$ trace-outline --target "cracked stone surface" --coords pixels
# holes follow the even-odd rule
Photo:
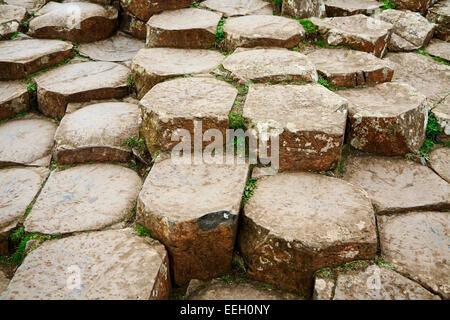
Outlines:
[[[226,132],[229,127],[229,120],[228,116],[232,108],[238,92],[234,87],[227,83],[210,76],[175,79],[158,84],[147,93],[140,102],[143,118],[141,131],[146,140],[147,147],[151,154],[172,150],[173,147],[179,144],[179,138],[172,142],[172,136],[177,134],[179,129],[188,130],[193,138],[197,129],[204,133],[210,129],[218,130],[226,138]],[[201,121],[201,128],[193,122],[196,120]]]
[[[391,0],[391,1],[395,6],[398,9],[403,10],[407,10],[419,12],[424,15],[430,6],[431,6],[439,0]]]
[[[141,179],[135,171],[118,165],[104,164],[91,164],[87,165],[79,165],[65,170],[52,172],[24,223],[26,232],[36,232],[46,234],[62,234],[80,231],[99,230],[117,223],[123,220],[130,214],[142,185]]]
[[[20,113],[29,111],[30,107],[30,97],[27,89],[25,84],[21,82],[17,81],[0,81],[0,120],[12,117]]]
[[[269,283],[290,291],[299,291],[307,297],[312,294],[313,273],[322,267],[338,265],[344,262],[356,259],[373,258],[376,252],[377,244],[374,213],[371,204],[364,191],[339,179],[307,173],[284,173],[260,179],[252,197],[245,206],[238,242],[241,253],[248,266],[248,273],[252,278]]]
[[[131,35],[136,38],[142,40],[146,40],[146,36],[147,32],[146,22],[143,21],[129,14],[125,11],[124,10],[121,14],[120,21],[120,30],[126,33]]]
[[[84,2],[58,3],[56,2],[50,2],[37,11],[34,18],[30,20],[28,34],[33,37],[40,38],[63,39],[79,43],[96,41],[110,37],[117,27],[118,10],[113,7],[109,6],[102,6],[94,3]]]
[[[42,166],[49,166],[51,158],[51,152],[54,142],[54,136],[57,126],[55,122],[46,118],[36,117],[31,116],[26,118],[11,120],[4,123],[0,124],[0,167],[15,165]]]
[[[375,0],[327,0],[325,3],[327,17],[331,17],[348,16],[358,14],[362,14],[369,15],[378,9],[385,5]]]
[[[192,279],[208,279],[230,271],[233,251],[237,228],[238,217],[242,196],[246,183],[249,170],[248,164],[233,161],[229,164],[181,163],[177,163],[170,159],[156,161],[139,195],[137,209],[137,221],[148,229],[154,238],[162,242],[168,250],[171,258],[171,268],[174,282],[179,285],[187,283]]]
[[[109,102],[90,105],[82,108],[72,113],[66,115],[62,120],[55,134],[56,149],[55,154],[57,162],[61,164],[68,164],[95,161],[104,161],[129,162],[132,150],[127,144],[128,140],[134,137],[138,137],[141,120],[141,112],[136,104],[117,102]]]
[[[35,78],[37,86],[38,104],[39,109],[44,115],[62,118],[66,110],[67,104],[71,102],[82,102],[99,99],[121,98],[129,94],[128,79],[130,75],[130,70],[126,67],[122,65],[110,62],[82,62],[80,63],[68,64],[45,73]]]
[[[407,11],[389,9],[379,12],[372,16],[374,18],[379,19],[392,24],[393,26],[393,32],[389,46],[389,50],[394,52],[397,51],[410,51],[418,49],[428,44],[433,36],[435,29],[435,24],[431,23],[424,17],[418,13]]]
[[[369,195],[376,210],[378,215],[397,213],[415,210],[444,210],[450,208],[450,186],[446,181],[442,179],[429,168],[420,164],[411,161],[400,159],[377,157],[351,157],[347,160],[346,171],[344,175],[344,179],[353,184],[358,185],[365,189]]]
[[[41,7],[46,4],[49,0],[4,0],[2,1],[9,5],[19,6],[24,8],[29,12],[36,11]]]
[[[319,75],[323,77],[330,83],[334,85],[348,88],[367,85],[372,85],[385,82],[391,82],[394,71],[389,67],[388,63],[370,54],[354,50],[340,49],[318,49],[307,55],[307,56],[317,68]]]
[[[261,0],[207,0],[200,3],[200,7],[204,8],[208,8],[214,11],[220,12],[226,17],[238,16],[253,15],[272,15],[273,11],[271,6],[268,2]]]
[[[433,113],[437,120],[440,126],[443,130],[444,135],[449,136],[450,136],[450,93],[445,99],[434,108],[433,108],[431,112]]]
[[[126,11],[130,13],[139,19],[143,21],[148,21],[152,15],[168,10],[173,10],[177,9],[186,8],[196,1],[192,0],[120,0],[121,7]]]
[[[229,18],[224,24],[223,29],[225,36],[223,46],[226,51],[231,51],[239,47],[278,47],[291,48],[296,46],[305,36],[305,32],[301,24],[295,20],[279,16],[261,15],[253,15],[249,16]]]
[[[446,147],[442,148],[436,149],[430,153],[430,167],[440,176],[445,180],[450,183],[450,166],[448,165],[450,162],[450,148]]]
[[[344,17],[336,17],[320,19],[315,17],[311,18],[311,22],[318,26],[318,32],[320,36],[328,45],[341,46],[348,46],[356,50],[371,53],[378,57],[383,57],[387,49],[393,28],[392,24],[360,14]]]
[[[317,84],[305,85],[270,85],[256,84],[251,86],[244,106],[243,116],[247,120],[251,135],[267,145],[267,149],[272,149],[273,137],[278,137],[279,149],[279,168],[283,170],[295,170],[324,171],[329,170],[335,166],[339,160],[344,140],[348,103],[345,99]],[[259,157],[265,159],[269,153],[260,146]]]
[[[310,60],[304,54],[297,52],[279,48],[261,48],[257,49],[238,49],[223,62],[223,67],[230,72],[231,77],[245,83],[249,81],[258,82],[268,82],[277,83],[285,81],[292,82],[316,82],[318,78],[316,69]]]
[[[412,212],[404,215],[383,217],[379,220],[380,236],[380,243],[382,255],[385,261],[391,265],[399,272],[420,283],[426,288],[438,294],[445,299],[450,299],[450,267],[448,263],[450,256],[448,245],[450,238],[450,215],[446,212]]]
[[[209,73],[221,64],[224,57],[221,53],[210,50],[198,49],[155,48],[141,49],[133,60],[131,68],[133,80],[136,86],[139,100],[155,85],[167,79],[188,74],[196,74]]]
[[[450,61],[450,43],[448,42],[442,41],[438,39],[432,39],[430,43],[426,48],[425,51],[430,54],[437,57]]]
[[[72,44],[68,42],[57,40],[29,39],[24,40],[10,41],[4,41],[0,42],[0,68],[2,71],[0,74],[0,80],[8,80],[21,79],[40,70],[50,66],[64,61],[73,56],[72,48]]]
[[[409,85],[400,83],[385,83],[376,86],[358,89],[344,90],[338,93],[349,101],[349,127],[347,140],[354,148],[375,154],[392,156],[419,152],[425,140],[425,131],[428,119],[428,107],[425,96]]]
[[[300,19],[312,17],[321,17],[325,12],[325,5],[323,0],[282,0],[282,14],[286,15]]]
[[[450,41],[450,0],[445,0],[439,2],[428,10],[426,18],[430,21],[437,24],[436,31],[436,37],[444,41]]]
[[[147,21],[147,32],[146,47],[170,47],[181,48],[206,49],[214,46],[216,39],[216,32],[218,24],[222,16],[222,14],[206,10],[194,8],[187,8],[177,10],[165,11],[159,14],[154,15]]]
[[[161,244],[148,238],[139,237],[129,229],[87,233],[61,239],[47,241],[27,255],[24,261],[15,274],[3,296],[6,299],[45,300],[131,300],[168,299],[169,281],[167,252]]]
[[[5,5],[0,5],[0,39],[9,39],[11,35],[20,30],[22,22],[26,19],[27,12],[25,8],[17,6]]]

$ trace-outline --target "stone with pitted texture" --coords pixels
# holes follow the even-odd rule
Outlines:
[[[450,0],[445,0],[439,2],[428,10],[426,18],[430,21],[437,24],[436,31],[436,36],[442,40],[446,41],[450,41]]]
[[[348,16],[358,14],[362,14],[369,15],[379,9],[385,4],[379,2],[375,0],[327,0],[325,3],[327,17],[331,17]]]
[[[320,268],[335,266],[356,259],[369,259],[375,256],[377,244],[374,213],[369,199],[363,190],[339,179],[308,173],[284,173],[259,179],[257,188],[244,208],[238,242],[241,253],[248,267],[248,273],[251,277],[290,291],[299,291],[306,296],[312,296],[313,273]]]
[[[325,5],[323,0],[282,0],[282,14],[285,15],[300,19],[312,17],[320,17],[325,14]]]
[[[435,3],[439,1],[440,0],[391,0],[391,3],[394,4],[396,9],[403,10],[408,10],[412,11],[419,12],[424,15],[430,7],[431,6]]]
[[[139,107],[135,104],[116,102],[100,103],[84,107],[72,113],[65,115],[60,124],[55,134],[55,141],[56,145],[55,156],[58,163],[63,164],[68,164],[95,161],[105,161],[128,162],[131,157],[132,148],[126,144],[128,140],[139,136],[139,130],[141,119]]]
[[[141,179],[134,170],[118,165],[104,164],[91,164],[87,165],[79,165],[65,170],[52,172],[24,223],[26,232],[36,232],[46,234],[62,234],[80,231],[99,230],[120,222],[130,214],[142,185]]]
[[[431,55],[437,57],[450,61],[450,42],[446,42],[438,39],[432,39],[429,45],[426,47],[425,51]]]
[[[446,147],[436,149],[430,153],[430,164],[431,168],[445,180],[450,183],[450,165],[449,167],[450,159],[450,148]]]
[[[82,62],[80,63],[68,64],[45,73],[35,78],[37,86],[38,104],[39,110],[47,116],[63,118],[66,110],[67,104],[71,102],[81,102],[100,99],[121,98],[127,95],[129,90],[128,81],[130,74],[130,70],[126,67],[122,65],[110,62]]]
[[[168,10],[173,10],[177,9],[186,8],[196,1],[192,0],[120,0],[121,7],[127,12],[131,14],[139,19],[143,21],[148,21],[151,16],[158,13]]]
[[[450,93],[445,99],[434,108],[431,111],[436,118],[439,124],[439,125],[443,130],[443,134],[448,137],[444,140],[448,140],[448,139],[450,135]]]
[[[394,72],[385,61],[367,53],[354,50],[340,49],[318,49],[306,55],[316,67],[319,75],[323,77],[331,84],[335,86],[348,88],[368,85],[372,85],[385,82],[390,82]]]
[[[17,32],[21,29],[22,23],[26,18],[27,14],[26,9],[22,7],[16,6],[6,5],[2,5],[0,2],[0,39],[9,39],[11,35]]]
[[[448,244],[450,240],[450,215],[446,212],[412,212],[407,214],[394,216],[384,216],[379,219],[379,231],[381,252],[383,259],[397,271],[411,279],[415,280],[428,289],[446,299],[450,299],[450,267],[448,263],[450,259],[450,252],[448,249]]]
[[[46,118],[34,116],[27,116],[26,118],[11,120],[4,123],[0,124],[0,167],[15,165],[42,166],[49,166],[51,158],[51,152],[54,142],[54,136],[57,126],[55,122]]]
[[[50,2],[36,12],[35,16],[29,23],[29,29],[28,33],[33,37],[42,38],[63,39],[75,42],[89,42],[101,40],[111,36],[117,27],[118,10],[110,6],[105,7],[97,4],[86,2],[60,3],[54,2]]]
[[[124,11],[121,13],[120,22],[120,30],[126,33],[131,35],[136,38],[142,40],[146,40],[147,31],[146,22],[143,21],[131,15]]]
[[[25,84],[21,82],[17,81],[0,81],[0,120],[10,118],[20,113],[29,111],[30,107],[30,97],[27,89]]]
[[[214,164],[183,162],[175,162],[171,159],[157,160],[144,184],[142,191],[139,195],[137,209],[137,221],[148,229],[154,238],[160,241],[167,247],[171,260],[171,269],[174,283],[182,285],[193,279],[209,279],[230,271],[241,201],[249,171],[249,165],[238,159],[233,159],[228,163]]]
[[[272,15],[273,11],[271,5],[267,1],[261,0],[207,0],[200,3],[200,7],[210,9],[222,13],[226,17],[238,16],[253,15]]]
[[[268,15],[255,15],[230,18],[224,24],[223,29],[225,36],[223,46],[226,51],[231,51],[239,47],[278,47],[291,48],[296,46],[305,36],[305,32],[302,26],[297,21],[283,17]]]
[[[157,48],[151,48],[147,49],[141,49],[132,61],[131,67],[133,80],[136,86],[139,100],[155,85],[169,78],[191,74],[196,74],[209,73],[221,64],[224,57],[221,53],[210,50],[196,49]]]
[[[338,93],[349,101],[349,124],[347,140],[354,148],[375,154],[392,156],[419,152],[425,140],[425,131],[428,120],[428,107],[425,96],[409,85],[401,83],[385,83],[376,86],[358,89],[344,90]]]
[[[317,84],[305,85],[270,85],[256,84],[251,86],[244,106],[243,116],[247,121],[251,136],[259,140],[259,156],[262,160],[269,155],[268,149],[274,149],[274,139],[278,137],[279,151],[279,168],[283,170],[294,170],[325,171],[335,167],[340,157],[344,140],[348,103],[345,99]]]
[[[316,69],[310,60],[304,54],[294,51],[278,48],[260,48],[256,49],[238,49],[223,62],[223,67],[229,71],[231,77],[238,80],[243,83],[250,81],[257,82],[270,82],[274,83],[285,82],[316,82],[318,78]]]
[[[359,185],[366,190],[370,197],[378,215],[382,215],[396,213],[401,213],[414,210],[441,210],[450,209],[450,185],[436,174],[429,168],[420,164],[411,161],[400,159],[377,157],[355,157],[353,156],[347,159],[346,172],[344,175],[344,179],[355,185]]]
[[[139,300],[167,299],[170,287],[167,252],[160,243],[149,238],[140,237],[129,229],[86,233],[61,239],[47,241],[39,247],[28,254],[24,261],[18,269],[2,297],[8,300]]]
[[[360,51],[371,53],[378,57],[383,57],[387,50],[391,35],[393,25],[389,23],[363,15],[359,14],[353,16],[326,18],[322,19],[311,17],[311,22],[318,26],[318,32],[321,38],[329,45],[340,46],[344,45]]]
[[[0,68],[2,71],[0,74],[0,80],[6,80],[21,79],[40,70],[50,66],[64,61],[74,55],[72,51],[72,44],[68,42],[57,40],[29,39],[14,41],[4,41],[0,42]]]

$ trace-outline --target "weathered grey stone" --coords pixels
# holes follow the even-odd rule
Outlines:
[[[211,50],[193,49],[157,48],[150,48],[148,49],[141,49],[133,60],[131,68],[132,70],[132,76],[138,92],[138,98],[141,99],[152,87],[166,79],[189,74],[195,74],[208,73],[215,69],[223,60],[223,55],[217,52]]]
[[[354,50],[340,49],[318,49],[307,55],[316,67],[319,74],[323,77],[330,83],[336,86],[347,87],[347,88],[367,85],[371,85],[386,82],[390,82],[393,76],[393,70],[389,67],[388,63],[378,58],[371,54]]]
[[[302,26],[295,20],[279,16],[263,15],[251,15],[241,17],[229,18],[224,24],[223,29],[225,36],[223,46],[226,51],[231,51],[239,47],[277,47],[292,48],[299,44],[300,40],[305,37],[305,32]]]
[[[321,17],[325,12],[325,6],[323,0],[282,0],[282,14],[301,19],[305,18],[314,17]]]
[[[282,297],[273,292],[267,290],[263,290],[252,285],[247,283],[239,283],[227,284],[223,282],[219,281],[213,281],[208,284],[202,289],[194,293],[187,298],[190,300],[282,300]]]
[[[327,17],[331,17],[348,16],[358,14],[362,14],[369,15],[377,10],[385,4],[379,2],[375,0],[327,0],[325,3]]]
[[[294,51],[290,51],[286,49],[272,48],[267,49],[259,49],[237,50],[223,62],[223,67],[228,70],[233,78],[245,83],[249,81],[258,82],[270,82],[277,83],[285,81],[294,82],[306,81],[309,82],[316,82],[318,78],[317,72],[314,66],[311,62],[304,54]]]
[[[54,143],[53,139],[57,126],[55,122],[45,118],[33,117],[22,119],[10,120],[0,125],[0,167],[12,165],[48,166],[51,159],[51,151]]]
[[[62,118],[65,113],[67,104],[71,102],[80,102],[98,99],[121,98],[127,95],[129,90],[128,81],[130,74],[130,70],[126,67],[122,65],[110,62],[81,62],[83,63],[68,64],[45,73],[35,78],[37,86],[38,104],[39,110],[44,114],[49,116]]]
[[[442,40],[446,41],[450,41],[450,0],[444,0],[439,2],[435,5],[429,9],[426,17],[430,21],[437,24],[436,31],[436,36]]]
[[[50,2],[37,11],[34,18],[30,21],[28,33],[33,37],[42,38],[63,39],[78,42],[88,42],[97,41],[109,37],[116,30],[117,26],[118,11],[114,7],[108,6],[107,7],[92,3],[86,2],[78,2],[64,3]]]
[[[3,272],[4,271],[0,271],[0,298],[4,292],[5,292],[10,281]]]
[[[151,16],[158,13],[168,10],[173,10],[177,9],[186,8],[190,6],[195,0],[120,0],[121,6],[124,10],[130,13],[139,19],[143,21],[148,21]]]
[[[328,18],[322,19],[311,17],[311,22],[318,26],[318,32],[327,44],[336,46],[343,45],[349,46],[353,49],[366,52],[371,53],[378,57],[383,57],[387,49],[390,39],[393,26],[392,24],[360,14],[352,15],[353,16]]]
[[[340,91],[339,95],[349,100],[349,127],[347,140],[354,148],[379,155],[401,155],[409,152],[414,153],[419,152],[425,140],[425,131],[428,120],[428,107],[425,96],[409,85],[401,83],[385,83],[372,87]]]
[[[2,1],[9,5],[19,6],[25,8],[30,14],[32,11],[36,11],[48,2],[50,0],[4,0]]]
[[[450,61],[450,43],[436,39],[432,39],[429,45],[426,47],[425,51],[431,55]]]
[[[171,257],[171,268],[174,282],[179,285],[187,284],[191,279],[209,279],[230,271],[241,201],[248,175],[249,167],[247,163],[232,162],[228,164],[185,163],[170,159],[158,161],[153,167],[139,195],[137,209],[137,222],[145,226],[151,233],[154,238],[164,243]]]
[[[79,235],[56,240],[47,241],[35,250],[28,254],[21,266],[17,270],[4,295],[6,299],[42,300],[130,300],[167,299],[170,288],[167,253],[163,246],[157,242],[148,238],[139,237],[130,229],[99,232],[85,233]]]
[[[333,291],[335,287],[335,281],[334,279],[326,278],[321,278],[315,277],[314,282],[314,286],[313,299],[316,300],[332,300],[333,296]]]
[[[273,11],[271,5],[267,1],[261,0],[207,0],[200,3],[200,7],[210,9],[214,11],[220,12],[226,17],[238,16],[253,15],[272,15]]]
[[[266,282],[291,291],[299,291],[304,295],[309,297],[312,293],[313,275],[316,270],[328,266],[332,266],[356,259],[369,259],[375,256],[377,245],[374,214],[370,201],[364,191],[339,179],[308,173],[283,173],[258,180],[258,186],[253,195],[245,206],[238,242],[241,254],[248,266],[248,274],[255,279]]]
[[[91,230],[99,230],[119,222],[128,216],[135,204],[136,199],[142,185],[141,179],[135,171],[118,165],[102,164],[92,164],[90,165],[81,165],[61,171],[53,171],[49,177],[30,213],[24,222],[25,230],[29,232],[37,232],[47,234],[60,234]]]
[[[159,14],[154,15],[147,21],[147,32],[146,47],[170,47],[181,48],[204,49],[210,48],[215,44],[217,27],[222,15],[218,13],[206,10],[195,8],[187,8],[177,10],[165,11]]]
[[[430,164],[431,168],[445,180],[450,183],[450,165],[449,167],[450,159],[450,148],[445,147],[443,148],[436,149],[430,153]]]
[[[367,191],[378,214],[379,215],[404,212],[414,210],[438,210],[450,208],[450,185],[433,172],[430,168],[408,160],[377,157],[351,157],[347,160],[346,171],[344,175],[344,179],[356,185],[360,186]]]
[[[118,34],[110,38],[96,42],[83,44],[79,45],[79,53],[90,58],[90,59],[104,61],[119,62],[128,61],[134,58],[139,50],[145,47],[144,42],[138,40],[122,34]]]
[[[17,81],[0,81],[0,120],[12,117],[20,113],[28,111],[30,107],[30,99],[28,91],[25,84],[21,82]]]
[[[440,295],[445,299],[450,299],[450,267],[448,263],[450,256],[448,245],[450,238],[450,215],[446,212],[412,212],[404,215],[380,217],[379,224],[380,243],[382,255],[385,261],[391,265],[399,272],[420,283],[425,287]]]
[[[250,134],[259,140],[259,156],[262,160],[267,156],[268,152],[262,148],[262,142],[267,142],[267,149],[272,148],[273,138],[278,136],[279,152],[279,168],[283,170],[300,170],[325,171],[334,167],[339,160],[344,140],[348,104],[346,100],[318,84],[304,85],[268,85],[256,84],[251,86],[244,106],[243,115],[247,121]]]
[[[224,138],[229,127],[229,120],[228,116],[232,108],[238,92],[233,86],[209,76],[201,77],[182,78],[164,82],[157,85],[146,94],[140,102],[143,118],[141,131],[146,140],[147,147],[151,154],[167,151],[171,151],[173,147],[180,143],[177,138],[174,142],[172,138],[181,129],[188,130],[192,139],[192,148],[194,144],[194,136],[198,128],[203,136],[208,129],[219,130]],[[201,121],[201,129],[193,122],[196,120]]]
[[[17,6],[3,5],[0,2],[0,39],[8,39],[11,35],[20,30],[22,22],[26,19],[27,13],[25,8]]]
[[[63,61],[73,56],[72,48],[72,44],[64,41],[55,40],[25,39],[27,40],[9,41],[4,41],[0,42],[0,68],[2,71],[0,74],[0,80],[8,80],[25,78],[28,75],[52,65]]]
[[[443,130],[443,132],[447,137],[450,136],[450,93],[445,99],[434,108],[433,107],[432,112],[436,118],[440,126]]]
[[[66,164],[95,161],[105,161],[128,162],[131,157],[131,148],[127,145],[127,141],[134,137],[138,137],[141,119],[139,107],[135,104],[116,102],[110,102],[90,105],[66,115],[62,120],[55,134],[55,139],[56,147],[55,154],[57,162],[61,164]]]
[[[146,40],[146,36],[147,32],[146,22],[140,20],[132,15],[128,14],[128,13],[124,11],[121,13],[120,26],[120,30],[126,33],[131,35],[136,38],[142,40]]]
[[[391,1],[395,6],[398,9],[403,9],[420,12],[421,14],[425,14],[429,7],[435,3],[440,0],[391,0]]]
[[[435,24],[431,23],[419,13],[389,9],[373,14],[372,17],[392,24],[393,26],[392,32],[393,32],[389,46],[389,51],[410,51],[418,49],[428,44],[434,34]]]
[[[431,107],[441,101],[448,95],[450,86],[450,67],[436,61],[426,56],[416,53],[389,53],[386,57],[386,59],[394,70],[394,75],[392,81],[407,83],[425,95],[428,99]]]

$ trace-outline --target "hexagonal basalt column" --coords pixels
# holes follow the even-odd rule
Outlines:
[[[323,0],[282,0],[282,14],[301,19],[305,18],[314,17],[321,17],[325,12],[325,6]]]
[[[158,13],[168,10],[173,10],[177,9],[186,8],[190,6],[196,0],[120,0],[121,6],[125,11],[130,13],[134,16],[143,21],[148,21],[151,16]]]
[[[273,11],[270,3],[266,1],[262,0],[208,0],[200,2],[200,7],[206,8],[222,13],[226,17],[238,16],[253,15],[272,15]]]
[[[362,14],[369,15],[375,11],[380,9],[384,4],[379,2],[375,0],[327,0],[325,3],[327,17],[331,17],[348,16],[358,14]]]
[[[0,39],[9,39],[11,35],[20,30],[22,26],[23,21],[25,21],[27,14],[26,9],[22,7],[9,5],[0,5]]]
[[[445,0],[439,2],[429,9],[426,17],[428,20],[437,24],[436,31],[436,36],[442,40],[446,41],[450,40],[450,0]]]
[[[0,120],[12,117],[20,113],[28,111],[30,108],[30,96],[26,87],[26,84],[18,81],[9,81],[7,82],[0,82]]]

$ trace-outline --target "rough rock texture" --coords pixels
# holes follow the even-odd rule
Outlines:
[[[450,148],[444,148],[446,147],[442,148],[436,149],[430,153],[430,165],[432,169],[444,179],[448,182],[450,183],[450,165],[449,167],[450,159]]]
[[[272,15],[273,11],[271,6],[269,2],[261,0],[207,0],[200,3],[200,7],[204,8],[208,8],[214,11],[220,12],[226,17],[238,16],[251,15]]]
[[[135,104],[116,102],[110,102],[90,105],[67,115],[63,118],[55,134],[56,150],[55,154],[57,162],[61,164],[68,164],[95,161],[107,161],[128,162],[131,157],[131,148],[127,145],[127,141],[134,137],[138,137],[141,119],[141,114],[138,106]]]
[[[26,18],[27,13],[25,8],[17,6],[3,5],[0,2],[0,39],[9,39],[11,35],[20,30],[22,23]]]
[[[229,71],[232,77],[244,83],[249,81],[258,82],[270,82],[277,83],[285,81],[292,81],[301,82],[299,81],[316,82],[318,79],[317,71],[311,62],[304,54],[294,51],[290,51],[286,49],[273,48],[267,49],[257,49],[237,50],[223,62],[223,67]]]
[[[314,282],[313,300],[332,300],[333,296],[333,291],[335,287],[335,280],[330,278],[321,278],[315,277]]]
[[[120,34],[107,39],[92,43],[82,44],[79,47],[79,52],[81,55],[89,57],[90,59],[104,61],[119,62],[128,61],[134,58],[139,50],[145,47],[145,43],[131,37]]]
[[[292,48],[299,44],[300,40],[305,37],[305,32],[302,26],[295,20],[279,16],[263,15],[253,15],[249,16],[230,18],[224,24],[223,29],[225,36],[223,46],[226,51],[231,51],[239,47],[277,47]]]
[[[311,22],[318,26],[319,35],[325,40],[328,45],[344,45],[349,46],[353,49],[366,52],[371,53],[378,57],[383,57],[387,49],[391,36],[392,24],[363,15],[359,14],[351,16],[328,18],[322,19],[311,17]]]
[[[29,75],[54,64],[64,61],[73,56],[72,48],[72,44],[64,41],[56,40],[25,39],[27,40],[9,41],[4,41],[0,42],[0,68],[2,71],[0,74],[0,80],[21,79]]]
[[[393,76],[394,71],[389,66],[386,62],[370,54],[354,50],[340,49],[318,49],[307,55],[307,56],[317,68],[319,74],[323,77],[330,83],[334,85],[348,88],[367,85],[372,85],[385,82],[390,82]]]
[[[138,94],[140,100],[152,87],[166,79],[189,74],[195,74],[208,73],[220,65],[224,57],[221,53],[210,50],[193,49],[158,48],[152,48],[148,49],[141,49],[133,60],[131,68],[133,80],[136,86]]]
[[[121,14],[120,25],[120,30],[126,33],[131,35],[137,39],[146,40],[146,36],[147,32],[146,22],[143,21],[129,14],[127,14],[124,10]]]
[[[325,12],[325,6],[323,0],[282,0],[282,14],[301,19],[305,18],[314,17],[321,17]]]
[[[394,76],[392,81],[405,83],[409,84],[425,95],[428,99],[431,107],[436,103],[438,103],[448,95],[450,84],[450,67],[443,64],[423,55],[416,53],[389,53],[386,57],[386,59],[394,70]]]
[[[136,199],[142,185],[141,179],[135,171],[118,165],[102,164],[93,164],[91,165],[81,165],[61,171],[53,171],[50,175],[36,202],[24,223],[26,231],[48,234],[61,234],[82,231],[101,229],[119,222],[128,216],[135,204]]]
[[[266,142],[269,150],[278,136],[279,143],[279,168],[283,170],[300,170],[325,171],[335,167],[340,157],[344,139],[347,114],[347,101],[336,94],[317,84],[305,85],[267,85],[257,84],[251,86],[245,103],[243,115],[248,122],[248,127],[252,136],[259,139],[259,158],[265,158],[263,154],[269,154],[268,150],[262,150],[260,142]]]
[[[11,230],[16,227],[18,222],[25,213],[28,206],[32,201],[40,189],[42,184],[48,176],[49,170],[45,168],[11,168],[0,170],[0,254],[7,254],[8,248],[8,235]],[[2,241],[4,239],[7,241]]]
[[[396,9],[400,9],[398,10],[404,9],[412,11],[417,11],[421,13],[421,14],[425,14],[428,8],[434,4],[436,2],[440,0],[391,0],[391,4],[392,3],[395,5]]]
[[[447,139],[449,135],[450,137],[450,93],[445,99],[434,108],[433,107],[432,112],[436,118],[440,126],[443,130],[443,134],[447,136]]]
[[[130,13],[139,19],[143,21],[148,21],[151,16],[158,13],[168,10],[172,10],[189,7],[195,0],[120,0],[121,5],[124,10]]]
[[[4,292],[5,292],[10,281],[3,272],[4,271],[0,271],[0,298]]]
[[[130,70],[126,67],[122,65],[110,62],[84,62],[80,63],[68,64],[45,73],[35,78],[37,86],[38,104],[39,110],[44,114],[48,116],[62,118],[65,113],[68,102],[80,102],[98,99],[121,98],[128,94],[128,79],[130,75]]]
[[[0,125],[0,167],[12,165],[48,166],[51,159],[51,151],[54,143],[53,138],[57,126],[55,122],[44,118],[31,118],[11,120]]]
[[[46,4],[49,0],[4,0],[2,1],[9,5],[19,6],[25,8],[30,14],[32,11],[36,11],[41,7]]]
[[[432,39],[429,45],[429,46],[426,47],[425,51],[431,55],[450,61],[450,43],[436,39]]]
[[[414,162],[407,160],[377,157],[351,157],[347,160],[346,171],[344,179],[356,185],[360,186],[367,191],[377,212],[378,215],[397,213],[414,210],[441,210],[450,208],[450,187],[448,183],[442,179],[429,168]]]
[[[331,17],[348,16],[358,14],[362,14],[369,15],[377,10],[385,4],[379,2],[375,0],[327,0],[325,3],[327,17]]]
[[[435,5],[429,9],[426,17],[430,21],[437,24],[436,31],[436,36],[442,40],[446,41],[450,41],[450,0],[445,0],[439,2]]]
[[[308,173],[284,173],[258,180],[258,186],[253,195],[245,206],[238,242],[241,253],[248,266],[248,274],[255,279],[269,283],[290,291],[300,291],[304,296],[312,295],[313,273],[322,267],[338,265],[344,262],[356,259],[369,259],[375,256],[377,245],[374,214],[371,204],[364,191],[339,179]]]
[[[349,126],[347,140],[354,148],[375,154],[392,156],[418,152],[425,141],[425,131],[428,120],[428,107],[425,96],[409,85],[401,83],[386,83],[375,86],[360,89],[344,90],[338,93],[349,101]]]
[[[446,212],[413,212],[403,215],[398,216],[380,217],[379,224],[380,243],[382,255],[385,261],[391,265],[399,272],[420,283],[425,287],[440,295],[446,299],[450,299],[450,267],[448,263],[450,259],[450,252],[448,249],[448,244],[450,240],[450,215]]]
[[[216,32],[218,24],[222,16],[221,14],[206,10],[194,8],[187,8],[178,10],[166,11],[152,16],[147,23],[147,32],[146,47],[170,47],[181,48],[206,49],[214,46],[216,38]]]
[[[0,82],[0,120],[12,117],[20,113],[28,111],[30,107],[30,97],[25,84],[21,82],[17,81]]]
[[[99,232],[85,233],[67,238],[47,241],[33,251],[29,253],[11,281],[3,297],[7,299],[44,300],[122,300],[167,299],[170,286],[167,252],[161,244],[149,238],[143,238],[136,235],[130,229]]]
[[[182,78],[164,82],[157,85],[146,94],[140,102],[143,119],[141,131],[146,140],[147,147],[152,155],[160,151],[170,151],[176,145],[180,143],[179,139],[171,140],[176,135],[179,129],[189,130],[192,146],[193,148],[196,131],[201,129],[202,135],[209,129],[219,130],[223,138],[227,137],[226,132],[229,127],[229,114],[233,105],[238,92],[233,86],[212,77],[198,77]],[[201,128],[193,122],[197,120],[201,122]],[[205,141],[204,147],[210,143]]]
[[[170,159],[159,161],[154,165],[139,195],[137,209],[137,222],[145,226],[151,233],[154,238],[162,242],[170,253],[171,268],[174,282],[179,285],[187,283],[192,279],[209,279],[230,271],[234,245],[237,229],[238,217],[242,196],[246,183],[249,170],[248,164],[243,163],[229,164],[209,164],[177,163]]]
[[[425,45],[427,45],[433,36],[435,29],[435,24],[431,23],[419,13],[389,9],[379,12],[372,16],[374,18],[379,19],[392,24],[394,26],[392,30],[393,33],[389,45],[389,51],[410,51],[421,48]]]
[[[116,30],[117,26],[118,10],[110,6],[106,7],[97,4],[86,2],[63,3],[49,2],[37,12],[34,18],[30,21],[28,33],[33,37],[42,38],[63,39],[79,43],[97,41],[109,37]]]

